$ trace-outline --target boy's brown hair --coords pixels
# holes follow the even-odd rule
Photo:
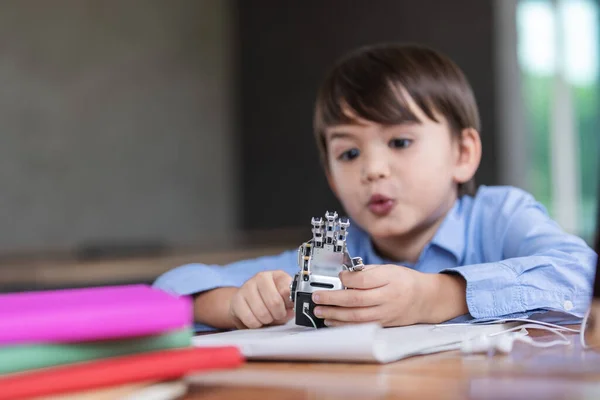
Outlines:
[[[328,170],[328,163],[325,130],[331,126],[354,123],[352,115],[377,123],[388,125],[410,122],[421,122],[410,109],[403,93],[407,93],[431,120],[438,122],[434,113],[441,114],[447,121],[454,137],[459,138],[463,129],[470,128],[480,131],[479,113],[472,89],[459,67],[447,57],[432,49],[417,45],[379,44],[358,49],[339,60],[326,77],[319,90],[317,97],[314,118],[314,131],[324,169]],[[474,195],[476,188],[474,178],[458,187],[459,196],[466,194]]]

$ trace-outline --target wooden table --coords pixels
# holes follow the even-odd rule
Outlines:
[[[189,377],[191,385],[185,400],[229,399],[260,400],[280,398],[297,399],[467,399],[600,399],[600,352],[582,349],[577,334],[568,335],[572,346],[561,346],[544,349],[536,348],[517,342],[511,354],[490,356],[482,355],[464,356],[455,351],[410,358],[386,365],[318,363],[248,362],[242,367],[235,370],[196,375]],[[530,334],[538,340],[555,340],[555,336],[544,331],[530,330]]]

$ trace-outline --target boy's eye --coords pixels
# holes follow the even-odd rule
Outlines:
[[[412,140],[408,139],[399,139],[398,138],[390,140],[389,145],[390,147],[395,148],[405,148],[409,146],[412,142]]]
[[[344,161],[348,161],[358,157],[359,153],[359,150],[355,148],[353,148],[342,153],[338,158],[340,160]]]

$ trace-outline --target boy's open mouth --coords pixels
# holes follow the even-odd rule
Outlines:
[[[374,214],[378,216],[384,216],[390,213],[393,208],[395,204],[395,200],[383,195],[379,194],[373,194],[369,200],[368,205],[368,209]]]

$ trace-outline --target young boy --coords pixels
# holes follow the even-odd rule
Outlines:
[[[329,326],[376,321],[386,326],[524,317],[539,313],[571,320],[582,318],[589,304],[597,254],[580,239],[566,233],[547,215],[545,209],[526,192],[512,187],[480,187],[476,192],[473,178],[481,159],[480,125],[477,107],[471,88],[459,68],[448,58],[429,48],[389,44],[358,49],[338,62],[326,78],[317,96],[314,124],[316,138],[329,184],[351,220],[347,246],[352,257],[361,256],[366,267],[362,272],[342,272],[340,278],[348,290],[314,292],[315,312]],[[278,255],[236,262],[225,266],[194,264],[181,266],[160,276],[155,286],[179,295],[195,295],[195,319],[201,326],[216,328],[254,328],[287,322],[292,316],[288,286],[298,269],[296,248]]]

